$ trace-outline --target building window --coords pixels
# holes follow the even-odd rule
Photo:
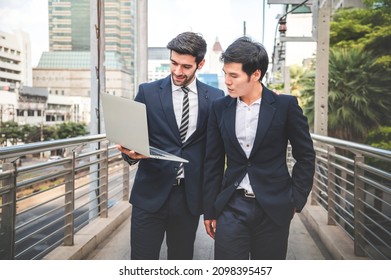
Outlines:
[[[54,122],[55,120],[55,116],[53,115],[46,115],[46,122]]]
[[[17,116],[24,116],[24,110],[17,109]]]
[[[28,110],[28,115],[29,117],[33,117],[34,115],[34,110]]]

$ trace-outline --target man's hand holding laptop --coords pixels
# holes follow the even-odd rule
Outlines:
[[[129,157],[134,160],[138,160],[148,158],[150,157],[148,157],[138,153],[133,150],[126,149],[126,148],[120,145],[116,145],[117,149],[121,152],[125,154]]]

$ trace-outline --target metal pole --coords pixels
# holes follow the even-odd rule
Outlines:
[[[243,21],[243,36],[246,36],[246,21]]]
[[[17,175],[16,164],[14,163],[5,162],[3,165],[3,171],[12,171],[11,175],[6,178],[3,182],[3,189],[1,194],[2,202],[1,206],[2,211],[0,214],[1,219],[0,220],[0,260],[11,260],[15,258],[15,238],[16,216],[17,207],[16,204],[16,179]]]
[[[148,81],[148,0],[137,0],[137,32],[136,53],[137,55],[136,60],[137,64],[135,74],[136,78],[136,82],[135,86],[136,88],[134,92],[137,92],[137,88],[139,84],[143,83]]]
[[[262,45],[266,44],[264,43],[265,27],[265,12],[266,4],[266,0],[263,0],[262,16],[262,42],[261,40],[262,44]]]
[[[105,57],[104,53],[105,49],[104,22],[104,0],[90,0],[90,42],[91,64],[91,113],[90,134],[93,135],[101,134],[101,124],[102,120],[100,112],[101,112],[100,97],[101,93],[105,91],[105,72],[104,63]],[[100,167],[98,162],[97,164],[91,165],[90,170],[91,177],[93,177],[92,182],[90,185],[90,211],[89,213],[90,219],[98,215],[99,209],[99,184],[100,176],[99,171]],[[91,145],[91,149],[100,150],[100,142]],[[93,158],[91,160],[93,161],[97,158]]]

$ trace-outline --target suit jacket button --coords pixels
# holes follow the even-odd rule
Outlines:
[[[238,187],[239,185],[238,181],[237,183],[236,181],[234,184],[235,187]]]
[[[248,162],[247,165],[248,166],[250,167],[251,166],[251,162]]]

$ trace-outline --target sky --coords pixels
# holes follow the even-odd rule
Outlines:
[[[263,29],[263,12],[264,0],[148,0],[148,47],[165,47],[170,40],[178,34],[185,31],[192,31],[202,34],[208,45],[208,49],[212,47],[217,37],[224,49],[237,38],[245,34],[264,44],[269,54],[271,55],[277,21],[277,14],[281,13],[281,5],[271,5],[265,4],[265,25]],[[32,62],[33,68],[37,65],[42,52],[49,49],[48,34],[48,0],[0,0],[0,30],[11,33],[15,30],[23,30],[30,35],[32,54]]]

